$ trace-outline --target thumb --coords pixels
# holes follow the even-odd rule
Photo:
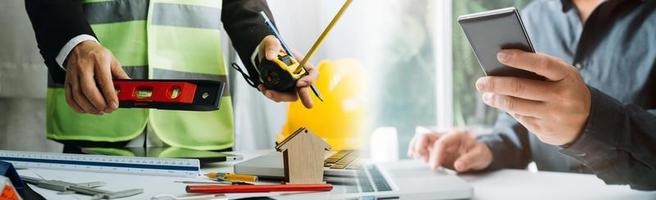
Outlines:
[[[115,59],[112,61],[111,68],[111,72],[112,76],[116,79],[131,79],[127,74],[122,68],[121,64]]]
[[[275,59],[278,54],[282,49],[282,47],[279,40],[276,37],[272,36],[267,36],[264,40],[264,49],[265,57],[267,60],[271,60]]]

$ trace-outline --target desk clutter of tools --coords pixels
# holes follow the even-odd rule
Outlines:
[[[23,199],[19,195],[31,186],[37,192],[48,193],[46,199],[54,198],[59,199],[86,197],[90,199],[143,199],[144,197],[161,200],[170,199],[216,199],[227,198],[225,194],[240,193],[328,192],[334,189],[333,184],[344,185],[355,185],[356,177],[341,177],[337,179],[324,176],[324,168],[344,169],[353,161],[357,153],[350,151],[339,152],[327,157],[326,153],[331,146],[304,127],[293,133],[285,140],[277,144],[276,149],[283,154],[285,175],[282,179],[276,180],[269,179],[263,180],[253,175],[239,174],[223,171],[211,171],[203,173],[199,160],[172,158],[133,157],[101,155],[11,151],[0,150],[0,158],[5,170],[1,180],[5,186],[2,194],[3,200]],[[165,190],[172,194],[144,190],[143,184],[151,184],[174,188]]]

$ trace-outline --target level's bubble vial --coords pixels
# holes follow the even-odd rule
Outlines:
[[[177,98],[178,96],[179,98],[180,92],[180,88],[178,87],[174,87],[171,92],[170,98],[173,99]]]
[[[152,95],[152,87],[146,87],[142,88],[138,88],[136,92],[136,97],[139,98],[143,99],[146,98],[150,98]]]

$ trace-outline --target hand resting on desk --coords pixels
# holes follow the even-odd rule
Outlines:
[[[408,150],[408,155],[415,158],[420,158],[431,166],[432,169],[436,170],[440,167],[446,167],[461,172],[480,170],[484,169],[489,166],[492,160],[492,154],[488,146],[476,140],[471,132],[465,130],[453,129],[445,133],[417,133],[411,141]]]

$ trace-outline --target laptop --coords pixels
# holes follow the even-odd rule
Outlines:
[[[238,174],[245,174],[254,175],[266,179],[279,180],[284,178],[284,173],[283,154],[280,152],[271,152],[271,153],[238,163],[234,167],[234,172]],[[324,176],[337,177],[341,177],[348,176],[352,177],[356,175],[356,171],[352,169],[359,168],[358,152],[353,150],[342,150],[338,151],[330,151],[324,161]]]
[[[343,169],[333,169],[325,166],[324,175],[325,182],[333,184],[334,188],[331,192],[309,193],[301,193],[276,197],[276,199],[468,199],[473,197],[473,187],[458,177],[451,171],[442,170],[436,171],[430,169],[427,165],[416,160],[402,160],[400,161],[373,163],[359,163]],[[235,173],[257,175],[261,177],[275,178],[284,176],[282,154],[278,152],[271,153],[239,163],[234,166]]]

